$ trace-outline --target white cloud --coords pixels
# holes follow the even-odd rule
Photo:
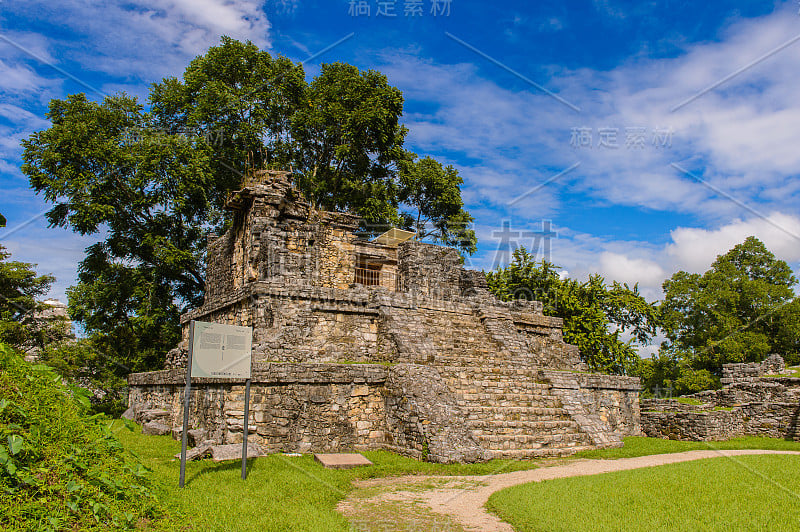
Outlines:
[[[263,10],[263,0],[138,0],[122,3],[100,1],[70,0],[58,3],[35,1],[7,5],[7,11],[33,18],[43,18],[67,28],[82,38],[76,40],[60,41],[54,38],[48,40],[49,47],[59,49],[59,55],[81,63],[84,69],[124,77],[135,77],[147,82],[155,81],[166,75],[179,75],[188,61],[219,42],[220,36],[225,35],[242,40],[251,40],[260,47],[270,47],[270,24]],[[35,34],[25,37],[33,40]]]
[[[651,286],[660,284],[665,278],[666,273],[662,267],[657,263],[651,260],[636,258],[632,258],[625,255],[606,251],[600,254],[599,262],[600,274],[609,279],[621,282],[627,282],[631,286],[636,283],[640,283],[644,286]]]
[[[672,242],[666,249],[667,256],[671,257],[677,267],[692,272],[701,273],[708,269],[717,256],[723,254],[750,236],[754,236],[764,242],[765,246],[779,258],[790,263],[800,261],[800,220],[797,216],[776,212],[765,218],[753,218],[747,221],[737,220],[716,229],[686,228],[677,228],[671,232]]]
[[[564,191],[581,193],[614,204],[691,214],[710,224],[722,224],[748,213],[713,189],[719,189],[746,203],[759,204],[759,210],[792,210],[800,199],[800,150],[795,149],[800,141],[800,102],[795,93],[800,80],[800,42],[790,45],[704,94],[698,93],[797,35],[797,18],[780,9],[770,16],[739,20],[721,33],[718,40],[686,46],[684,54],[670,58],[639,56],[608,71],[552,69],[551,79],[531,78],[581,109],[580,113],[498,69],[494,82],[481,77],[483,67],[492,68],[477,56],[464,56],[471,63],[438,64],[407,52],[387,52],[380,67],[403,90],[407,100],[424,104],[426,112],[406,115],[412,145],[425,152],[454,154],[474,162],[462,166],[469,190],[499,206],[527,187],[531,177],[546,177],[579,161],[583,164],[570,179],[554,184]],[[591,127],[594,146],[590,149],[570,146],[572,127]],[[625,147],[629,128],[644,127],[647,135],[644,149]],[[617,130],[618,149],[597,147],[600,127]],[[559,194],[532,199],[527,205],[557,205]],[[704,180],[710,188],[671,166],[674,161]],[[669,144],[659,145],[653,137],[660,131],[671,131]],[[483,176],[504,175],[499,188]],[[693,96],[698,97],[672,113],[673,107]],[[597,8],[617,13],[606,1]],[[535,208],[530,216],[540,216]]]
[[[49,84],[49,81],[37,74],[33,69],[21,64],[9,64],[0,59],[0,88],[3,92],[22,93],[37,91],[44,85]]]

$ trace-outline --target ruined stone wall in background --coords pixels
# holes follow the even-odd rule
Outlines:
[[[735,381],[719,390],[710,390],[687,396],[689,400],[701,404],[687,404],[670,399],[648,399],[641,402],[642,429],[647,436],[686,440],[720,440],[743,435],[776,437],[800,441],[800,379],[787,377],[754,377],[755,372],[771,372],[784,366],[782,362],[770,357],[765,364],[743,364],[725,365],[729,370],[728,375],[736,375]]]

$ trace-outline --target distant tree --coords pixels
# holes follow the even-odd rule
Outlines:
[[[54,343],[44,347],[38,357],[38,361],[51,367],[68,382],[86,391],[91,413],[104,413],[117,417],[127,408],[125,392],[127,388],[127,382],[125,378],[129,372],[129,368],[111,359],[101,346],[97,348],[93,339],[83,338],[68,342]]]
[[[470,254],[475,253],[477,241],[474,231],[470,226],[474,219],[465,211],[460,188],[463,180],[455,168],[449,165],[445,166],[430,157],[425,157],[417,160],[416,154],[408,154],[406,159],[400,163],[400,201],[412,208],[411,212],[405,213],[405,226],[415,231],[419,240],[430,238],[442,243],[459,248],[463,252]]]
[[[560,278],[557,266],[545,260],[538,262],[524,247],[514,250],[512,262],[507,266],[486,274],[490,290],[502,300],[510,300],[519,298],[540,300],[543,304],[545,314],[564,319],[564,340],[580,347],[581,357],[592,370],[613,373],[626,373],[636,366],[638,358],[634,345],[635,341],[645,345],[656,334],[658,325],[658,314],[654,306],[646,301],[639,293],[636,284],[633,288],[614,282],[609,287],[600,275],[592,275],[587,282]],[[628,341],[621,340],[624,333],[632,335]]]
[[[130,371],[136,372],[162,368],[165,354],[180,341],[179,310],[169,286],[163,282],[158,269],[144,265],[130,266],[113,263],[103,256],[101,244],[91,246],[88,260],[101,262],[79,271],[78,284],[68,289],[70,316],[83,324],[84,329],[91,339],[91,347],[103,354],[107,372],[123,376]]]
[[[733,362],[759,362],[772,352],[781,354],[791,362],[797,362],[800,349],[800,302],[792,290],[797,281],[787,263],[778,259],[756,237],[750,237],[715,260],[710,269],[701,275],[679,271],[663,283],[665,298],[660,308],[667,339],[661,351],[685,362],[693,370],[706,370],[718,379],[723,364]]]
[[[55,278],[49,275],[37,275],[34,264],[7,260],[12,256],[0,245],[0,341],[23,351],[42,348],[50,343],[57,342],[70,335],[65,320],[48,320],[39,318],[37,314],[48,307],[37,300],[47,293]]]
[[[687,361],[677,357],[673,354],[661,352],[650,358],[641,358],[630,372],[631,375],[640,377],[643,397],[673,397],[692,393],[717,387],[719,379],[706,369],[695,369],[688,365]]]

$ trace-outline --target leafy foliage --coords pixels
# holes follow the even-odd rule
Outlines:
[[[663,283],[665,298],[659,308],[667,341],[662,344],[658,357],[640,360],[634,373],[642,379],[643,395],[681,395],[719,387],[722,365],[727,363],[760,362],[770,353],[780,353],[790,365],[800,362],[800,302],[792,290],[797,282],[786,262],[778,259],[756,238],[749,237],[744,241],[716,259],[709,270],[702,275],[679,271]]]
[[[46,365],[32,365],[24,361],[20,354],[0,343],[0,469],[0,526],[5,530],[90,530],[131,529],[143,524],[144,520],[158,519],[162,513],[147,479],[147,470],[132,459],[109,430],[107,421],[100,416],[88,417],[84,414],[88,404],[85,391],[65,385],[60,376]]]
[[[98,342],[94,339],[80,339],[75,341],[58,343],[48,345],[39,353],[38,361],[48,365],[68,382],[87,391],[90,404],[89,413],[103,413],[116,417],[122,414],[127,407],[127,383],[125,376],[131,371],[131,367],[111,358],[99,348],[94,345]]]
[[[625,373],[635,366],[638,359],[633,342],[646,343],[656,334],[659,322],[657,309],[638,293],[638,286],[632,287],[614,282],[609,287],[600,275],[592,275],[587,282],[559,278],[557,266],[545,260],[538,262],[524,247],[514,250],[512,262],[506,267],[487,273],[487,280],[491,291],[501,300],[524,299],[534,299],[543,302],[545,314],[564,318],[564,340],[580,347],[582,358],[592,370],[617,373]],[[620,338],[625,331],[633,336],[625,342]]]
[[[148,110],[135,98],[122,93],[95,103],[82,94],[50,102],[47,117],[52,126],[23,140],[23,169],[35,191],[54,205],[47,215],[51,225],[68,227],[83,235],[97,235],[101,242],[89,247],[79,269],[79,284],[69,291],[71,316],[83,325],[99,349],[137,369],[161,368],[164,354],[177,340],[179,313],[203,303],[206,233],[223,231],[228,223],[223,207],[229,192],[239,187],[247,170],[267,166],[293,169],[297,185],[313,203],[329,209],[348,210],[362,216],[373,233],[401,223],[399,163],[409,157],[403,148],[406,130],[400,123],[404,97],[382,74],[340,63],[323,65],[321,73],[309,83],[300,64],[260,50],[255,45],[226,38],[190,63],[181,78],[166,78],[151,87]],[[449,210],[436,214],[439,234],[444,242],[467,241],[466,251],[474,250],[474,233],[465,229],[471,218],[463,209],[457,189],[461,181],[450,173]],[[413,204],[417,196],[407,195],[404,200]]]
[[[47,344],[63,339],[69,333],[64,320],[41,320],[36,318],[36,312],[46,308],[43,304],[37,302],[37,298],[46,294],[55,278],[49,275],[38,275],[33,264],[7,260],[11,255],[0,245],[0,340],[19,349],[43,348]]]
[[[687,361],[662,351],[651,358],[640,359],[631,373],[636,376],[640,377],[643,397],[656,397],[660,398],[678,396],[715,388],[719,387],[719,378],[706,369],[696,369],[690,366]]]
[[[292,127],[297,149],[292,161],[297,165],[295,169],[301,175],[299,182],[301,190],[318,204],[330,210],[352,210],[359,214],[370,224],[397,224],[399,220],[397,212],[398,193],[396,179],[397,163],[406,154],[402,148],[407,129],[399,124],[399,118],[402,114],[403,98],[400,90],[389,85],[384,74],[371,70],[360,72],[356,67],[342,63],[323,65],[320,75],[310,83],[306,92],[307,102],[292,119]]]
[[[416,231],[418,239],[432,238],[447,245],[453,246],[469,254],[475,253],[477,241],[474,231],[469,226],[475,219],[465,211],[460,189],[463,180],[455,168],[449,165],[445,167],[437,161],[427,156],[418,160],[416,154],[409,154],[406,160],[402,161],[400,167],[400,199],[417,211],[405,213],[405,226]]]
[[[702,275],[679,271],[664,283],[665,299],[661,306],[667,340],[661,351],[683,361],[694,370],[704,370],[719,378],[723,364],[735,362],[759,362],[771,353],[780,353],[791,363],[797,362],[800,345],[800,302],[792,290],[797,281],[786,262],[778,259],[756,238],[748,237],[745,241],[716,259],[709,270]]]

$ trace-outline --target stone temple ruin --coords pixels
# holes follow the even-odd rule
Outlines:
[[[383,449],[436,462],[474,461],[497,457],[517,458],[568,454],[580,449],[619,446],[623,435],[640,434],[639,379],[587,373],[576,347],[562,341],[562,320],[544,315],[539,301],[500,302],[489,293],[483,273],[464,269],[458,252],[445,247],[393,238],[392,231],[370,242],[357,236],[357,216],[316,210],[291,186],[288,172],[259,171],[246,181],[243,189],[231,195],[226,207],[233,212],[233,226],[222,236],[209,238],[205,303],[182,316],[183,342],[168,355],[166,370],[130,375],[129,404],[139,422],[156,422],[169,429],[180,427],[189,322],[194,320],[253,326],[253,365],[250,423],[252,440],[267,452],[320,452]],[[193,379],[190,425],[218,443],[241,443],[244,412],[244,383],[217,379]]]

